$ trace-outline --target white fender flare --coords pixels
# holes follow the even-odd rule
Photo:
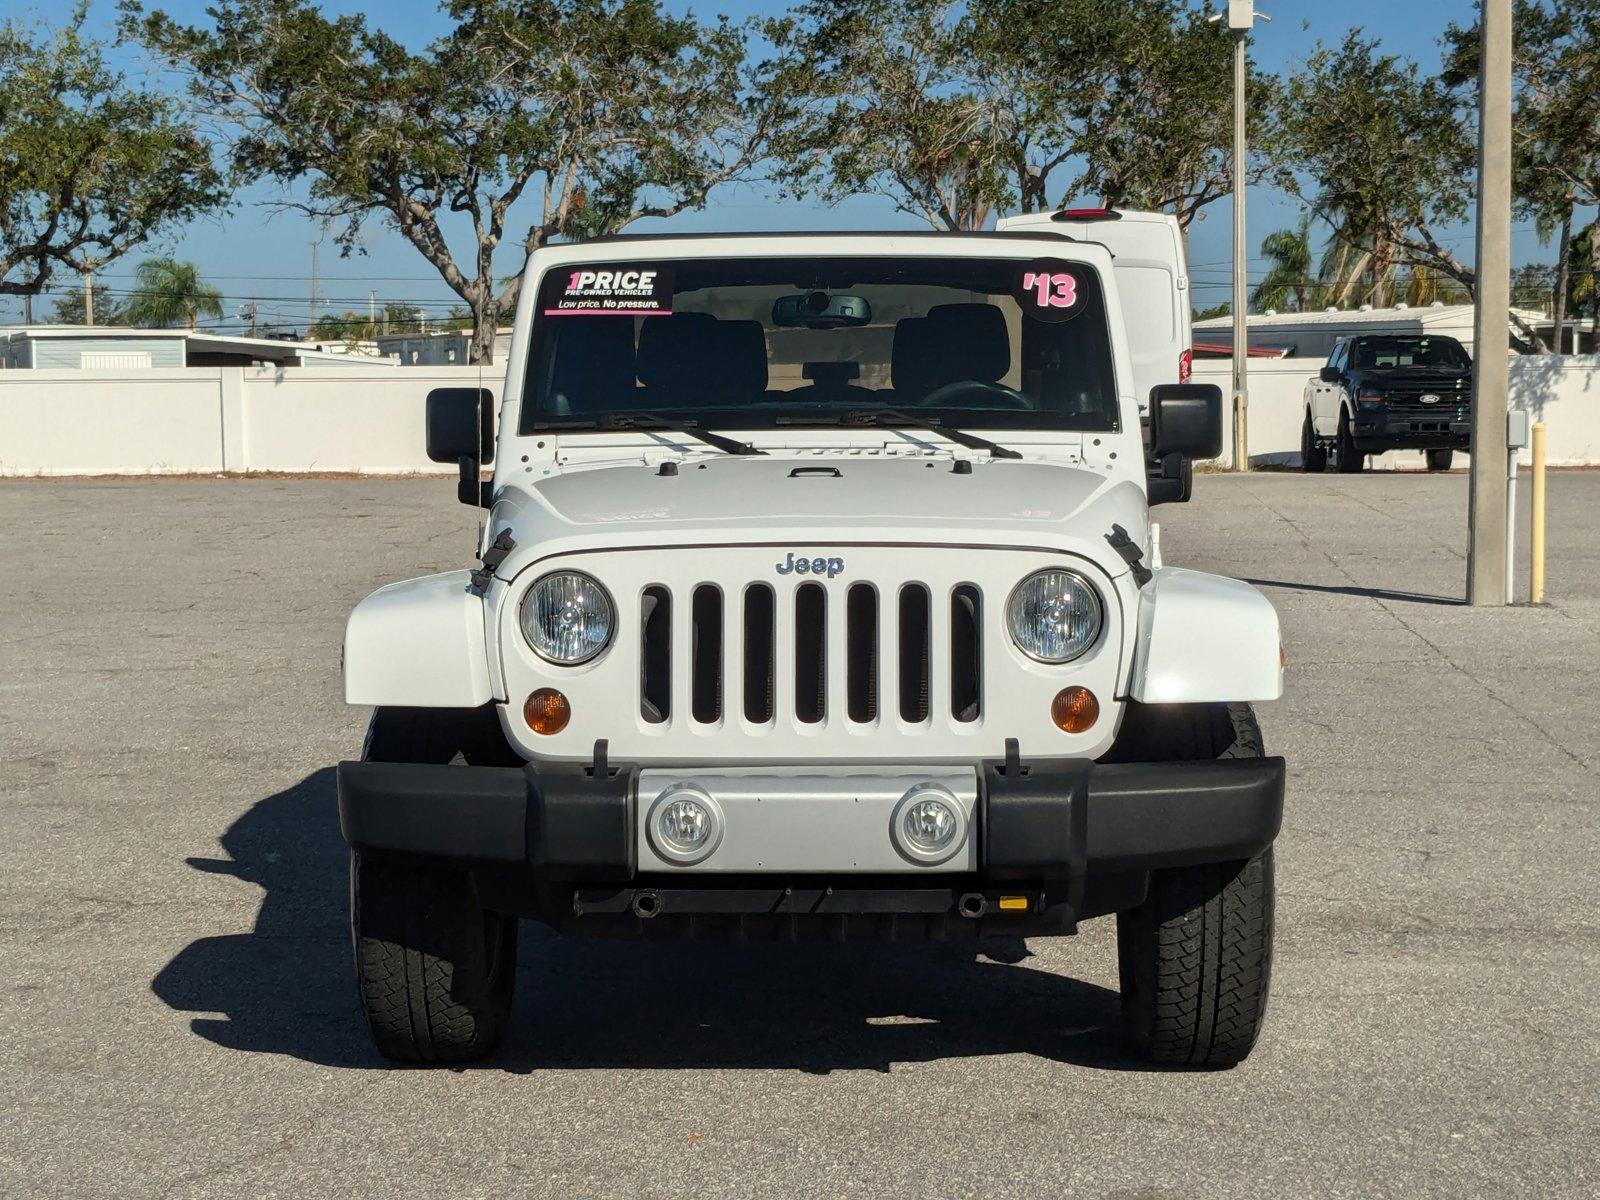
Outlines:
[[[1161,567],[1140,591],[1139,630],[1129,691],[1130,698],[1145,703],[1265,701],[1278,699],[1282,692],[1282,658],[1278,616],[1269,601],[1254,587],[1233,579],[1180,568]]]
[[[393,583],[376,591],[357,604],[346,625],[343,657],[344,700],[353,705],[464,708],[482,706],[494,698],[490,679],[482,597],[470,587],[470,571],[461,570]]]

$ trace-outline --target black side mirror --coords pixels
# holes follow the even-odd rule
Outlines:
[[[1340,382],[1340,374],[1336,367],[1325,365],[1319,369],[1319,378],[1321,382],[1328,383],[1336,383]]]
[[[494,399],[492,391],[475,388],[441,388],[430,391],[426,398],[426,452],[431,461],[444,463],[455,462],[460,466],[458,497],[464,504],[488,507],[490,486],[479,480],[480,465],[494,461]]]
[[[1167,456],[1147,474],[1147,503],[1151,506],[1164,503],[1187,502],[1192,495],[1192,460],[1181,455],[1173,454]]]
[[[1221,388],[1207,384],[1167,384],[1154,387],[1150,395],[1150,449],[1153,458],[1164,459],[1171,454],[1190,459],[1215,457],[1221,453],[1223,434],[1223,408]]]

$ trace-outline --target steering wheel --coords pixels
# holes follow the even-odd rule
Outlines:
[[[947,406],[953,398],[975,392],[980,393],[987,398],[1005,401],[1004,406],[1033,412],[1036,407],[1033,401],[1023,393],[996,382],[981,380],[960,380],[943,385],[917,401],[917,407],[936,407]]]

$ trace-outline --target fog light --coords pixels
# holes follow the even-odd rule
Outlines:
[[[1093,727],[1099,716],[1099,703],[1094,694],[1086,688],[1074,685],[1061,690],[1054,698],[1051,708],[1052,722],[1065,733],[1082,733]]]
[[[897,805],[891,818],[891,837],[898,851],[907,858],[920,864],[931,865],[946,861],[960,849],[966,840],[966,816],[962,804],[947,790],[932,783],[912,788]]]
[[[723,818],[719,807],[709,794],[687,784],[664,791],[652,807],[647,820],[647,831],[651,844],[662,857],[683,865],[691,865],[708,857],[720,842],[723,830]]]
[[[553,735],[562,731],[570,721],[571,713],[570,703],[564,693],[552,688],[540,688],[529,695],[524,706],[525,721],[536,734]]]

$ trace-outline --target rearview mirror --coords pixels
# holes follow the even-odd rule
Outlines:
[[[1331,366],[1325,365],[1319,369],[1319,378],[1321,382],[1328,383],[1337,383],[1341,379],[1338,370]]]
[[[1155,386],[1150,392],[1150,440],[1152,457],[1162,459],[1169,455],[1178,455],[1188,459],[1216,457],[1221,452],[1223,433],[1222,393],[1218,386],[1206,384],[1168,384]]]
[[[771,320],[774,327],[801,327],[817,329],[864,326],[871,321],[871,307],[863,297],[845,294],[831,294],[820,289],[806,293],[779,297],[773,304]]]
[[[478,479],[481,464],[493,462],[494,438],[494,399],[492,391],[475,388],[439,388],[427,393],[425,409],[425,431],[426,453],[431,461],[443,463],[456,462],[460,468],[459,499],[470,506],[486,506],[489,487]]]

